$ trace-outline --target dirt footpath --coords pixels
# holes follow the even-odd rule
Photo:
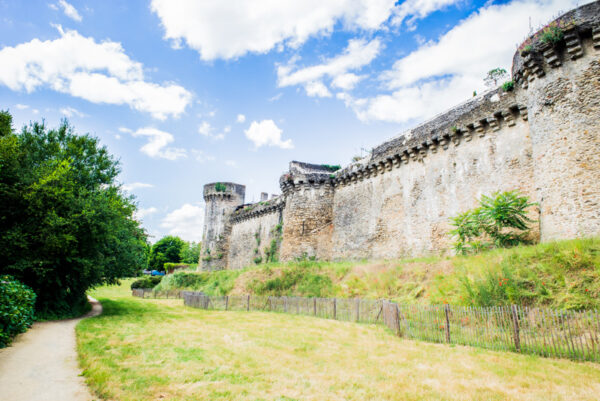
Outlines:
[[[97,400],[91,394],[85,383],[84,379],[79,375],[81,371],[78,365],[76,349],[75,326],[82,318],[36,323],[25,333],[16,337],[14,342],[7,348],[0,350],[0,400],[13,401],[86,401]],[[90,299],[94,308],[84,318],[100,314],[102,310],[100,303],[94,299]]]

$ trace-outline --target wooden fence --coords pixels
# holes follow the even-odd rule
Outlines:
[[[166,291],[155,291],[151,289],[132,289],[132,295],[136,297],[145,298],[162,298],[171,299],[169,298],[177,299],[182,298],[183,291],[176,290]]]
[[[384,300],[329,298],[236,296],[208,296],[200,292],[182,291],[180,295],[187,306],[204,309],[250,311],[270,311],[315,316],[324,318],[365,323],[384,324],[400,337],[433,342],[475,346],[495,350],[512,351],[549,357],[569,358],[575,360],[600,361],[600,317],[597,309],[580,312],[516,306],[480,307],[465,307],[445,305],[402,305]]]

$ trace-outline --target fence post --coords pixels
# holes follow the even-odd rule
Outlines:
[[[335,320],[337,319],[336,315],[337,313],[336,308],[337,300],[335,297],[333,300],[333,319]]]
[[[284,313],[287,313],[288,309],[287,300],[287,296],[285,296],[283,297],[284,303]]]
[[[397,336],[402,337],[402,335],[400,323],[400,313],[398,304],[394,303],[395,308],[394,309],[394,322],[397,335]]]
[[[229,298],[227,294],[225,297],[225,309],[227,312],[228,308],[228,300]]]
[[[359,322],[360,320],[360,298],[356,298],[355,302],[356,314],[356,322]]]
[[[519,329],[518,315],[517,312],[516,305],[512,305],[511,307],[513,324],[514,338],[515,345],[517,352],[521,352],[520,342]]]
[[[317,303],[316,298],[313,298],[313,313],[315,317],[316,315],[316,305]]]
[[[449,315],[450,307],[448,304],[445,304],[445,310],[446,330],[446,342],[449,343],[451,342],[450,331]]]
[[[247,311],[250,311],[250,295],[248,295],[247,298]]]

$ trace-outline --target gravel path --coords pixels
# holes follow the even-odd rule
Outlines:
[[[27,332],[16,337],[12,345],[7,348],[0,350],[0,400],[15,401],[85,401],[97,400],[91,394],[84,381],[78,363],[76,350],[75,327],[81,318],[67,320],[36,323]],[[94,299],[90,299],[93,306],[92,310],[82,318],[99,315],[103,311],[100,303]]]

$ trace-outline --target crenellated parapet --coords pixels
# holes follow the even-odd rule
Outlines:
[[[280,187],[284,196],[303,190],[314,189],[321,189],[327,191],[331,190],[333,185],[334,174],[339,168],[339,166],[312,164],[295,161],[291,161],[289,171],[284,174],[280,177]]]
[[[592,41],[592,48],[596,50],[600,49],[600,2],[594,2],[573,10],[561,16],[523,42],[513,58],[512,73],[513,79],[520,88],[527,89],[534,80],[545,77],[549,70],[558,68],[567,63],[583,57],[585,53],[584,41]]]
[[[350,185],[391,171],[397,168],[410,168],[405,166],[415,162],[423,162],[428,155],[446,151],[452,146],[456,147],[463,143],[481,138],[505,128],[514,127],[519,119],[528,121],[527,106],[518,103],[513,93],[497,89],[465,103],[415,128],[410,130],[391,140],[373,149],[371,156],[350,165],[331,176],[331,181],[334,187]]]
[[[275,213],[280,213],[285,206],[285,197],[279,196],[267,201],[238,206],[231,216],[231,222],[234,224],[253,219],[259,218],[265,215]]]

